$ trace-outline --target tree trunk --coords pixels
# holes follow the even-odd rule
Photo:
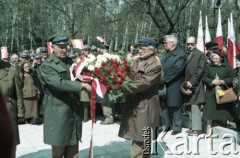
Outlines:
[[[136,44],[139,39],[139,33],[140,25],[141,24],[137,23],[136,30],[135,39],[134,41]]]
[[[12,53],[13,49],[15,35],[15,27],[16,19],[17,11],[16,9],[13,13],[12,26],[12,30],[11,41],[11,45],[10,50]]]
[[[123,42],[121,50],[122,51],[125,49],[128,35],[128,18],[126,22],[125,32],[123,38]]]

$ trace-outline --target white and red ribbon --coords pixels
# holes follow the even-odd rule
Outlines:
[[[87,61],[83,59],[77,65],[70,67],[71,77],[72,80],[74,80],[78,79],[84,82],[89,82],[90,80],[92,84],[91,97],[90,104],[91,102],[91,112],[92,126],[91,137],[89,153],[89,158],[92,158],[93,156],[93,126],[95,121],[96,109],[96,95],[101,96],[99,97],[103,98],[107,90],[105,86],[101,83],[100,83],[98,78],[94,78],[91,76],[83,75],[81,74],[83,69],[86,65],[86,63]]]

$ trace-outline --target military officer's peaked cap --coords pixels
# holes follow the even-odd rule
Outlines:
[[[52,44],[56,44],[60,45],[64,44],[68,44],[69,42],[68,43],[69,38],[64,36],[60,36],[62,37],[56,37],[52,40]]]
[[[41,59],[42,58],[41,54],[35,54],[34,57],[34,59]]]
[[[29,52],[26,50],[25,50],[21,52],[20,55],[21,58],[26,58],[30,57]]]
[[[91,46],[91,51],[96,51],[97,49],[98,48],[94,45]]]
[[[87,43],[82,50],[91,50],[91,48]]]
[[[45,47],[41,47],[40,50],[40,52],[47,52],[47,48]]]
[[[69,52],[68,57],[72,59],[76,58],[76,55],[74,53],[70,53]]]
[[[100,49],[105,50],[109,50],[109,46],[107,45],[102,45],[100,48]]]
[[[157,48],[158,46],[158,41],[157,43],[156,39],[146,38],[147,37],[143,37],[138,41],[137,45],[140,46],[154,46],[152,47]]]

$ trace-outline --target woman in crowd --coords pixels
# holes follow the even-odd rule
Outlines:
[[[215,89],[216,86],[222,86],[225,84],[229,87],[230,87],[233,79],[233,73],[231,69],[229,64],[223,62],[223,56],[219,50],[215,50],[211,55],[210,58],[213,62],[211,64],[207,64],[204,70],[203,79],[202,79],[206,86],[206,91],[205,95],[206,99],[206,103],[204,108],[203,110],[203,114],[202,118],[206,120],[207,122],[207,128],[206,132],[207,136],[210,136],[211,134],[212,120],[219,120],[224,121],[229,120],[233,118],[236,124],[239,131],[239,120],[236,116],[234,110],[234,104],[233,102],[222,104],[217,104],[216,102]]]
[[[23,87],[23,97],[25,109],[25,121],[26,123],[37,124],[38,116],[38,100],[40,96],[40,93],[36,86],[35,86],[33,77],[35,77],[31,72],[29,63],[25,62],[21,64],[21,72],[20,77],[22,81]]]

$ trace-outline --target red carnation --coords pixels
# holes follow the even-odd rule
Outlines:
[[[106,76],[104,75],[102,76],[101,76],[100,80],[102,83],[106,81]]]
[[[117,89],[121,89],[121,84],[117,83],[115,87]]]
[[[115,74],[111,76],[111,79],[114,80],[116,79],[116,75]]]
[[[117,61],[115,61],[115,64],[118,66],[120,63]]]
[[[123,59],[123,62],[124,64],[128,62],[127,61],[126,59]]]
[[[129,68],[129,65],[126,63],[124,63],[124,67],[127,68]]]
[[[115,68],[115,73],[119,74],[121,72],[120,68]]]
[[[117,64],[113,63],[111,63],[111,64],[113,68],[117,68]]]
[[[107,67],[107,72],[111,72],[112,70],[112,68],[111,67]]]
[[[94,71],[94,74],[99,75],[101,74],[101,70],[98,68],[97,67]]]
[[[107,66],[108,65],[104,62],[102,62],[101,65],[101,66],[105,67],[103,66]]]
[[[112,87],[109,83],[107,86],[106,84],[106,89],[109,90],[113,89],[112,88]]]
[[[124,80],[120,77],[117,78],[117,83],[122,83],[123,81]]]

